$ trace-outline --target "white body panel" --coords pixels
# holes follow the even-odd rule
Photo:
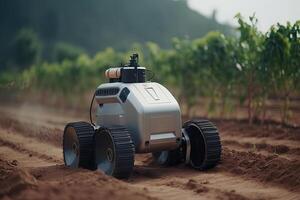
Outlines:
[[[135,146],[137,153],[141,153],[158,151],[175,149],[179,146],[181,139],[181,117],[180,108],[176,100],[168,90],[163,86],[157,83],[152,82],[140,83],[108,83],[100,85],[96,90],[114,88],[116,92],[113,94],[96,94],[96,100],[100,106],[97,111],[97,126],[104,126],[122,125],[126,127],[130,130]],[[125,101],[120,98],[120,93],[130,90],[127,98]],[[115,88],[119,88],[118,92]]]

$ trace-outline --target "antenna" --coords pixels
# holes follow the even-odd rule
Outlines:
[[[139,67],[138,63],[139,57],[137,53],[134,53],[131,57],[130,55],[131,60],[130,58],[130,66],[133,66],[135,69],[136,77],[136,81],[138,84],[138,65]]]

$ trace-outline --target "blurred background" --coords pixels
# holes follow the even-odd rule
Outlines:
[[[125,63],[133,52],[140,54],[140,64],[151,70],[156,75],[151,79],[165,85],[176,97],[183,109],[183,114],[187,116],[201,116],[225,119],[229,118],[246,119],[250,123],[264,123],[268,120],[275,120],[285,124],[300,124],[300,23],[299,2],[295,0],[275,1],[267,0],[263,1],[227,0],[91,0],[84,1],[73,0],[0,0],[0,100],[2,104],[21,104],[25,103],[35,104],[87,113],[90,100],[96,87],[100,84],[107,81],[104,77],[104,72],[107,68]]]

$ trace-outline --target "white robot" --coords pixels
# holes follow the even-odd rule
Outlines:
[[[95,99],[98,105],[96,116],[96,123],[92,123],[91,108],[90,109],[91,122],[73,122],[66,125],[63,137],[63,153],[65,165],[74,168],[81,167],[91,169],[97,169],[117,178],[127,178],[131,175],[134,165],[134,157],[135,153],[151,153],[156,161],[162,165],[173,165],[184,162],[196,169],[203,170],[209,169],[214,167],[220,162],[221,152],[222,151],[219,134],[216,126],[207,120],[192,120],[185,122],[182,126],[181,114],[179,105],[171,93],[163,86],[158,83],[152,82],[146,82],[145,68],[138,65],[138,54],[133,54],[128,65],[123,66],[106,70],[105,75],[109,79],[109,83],[101,84],[96,90],[91,105]]]

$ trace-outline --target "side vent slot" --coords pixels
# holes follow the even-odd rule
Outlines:
[[[116,87],[111,87],[113,88],[101,88],[96,90],[96,96],[109,96],[116,95],[118,94],[120,89]]]

